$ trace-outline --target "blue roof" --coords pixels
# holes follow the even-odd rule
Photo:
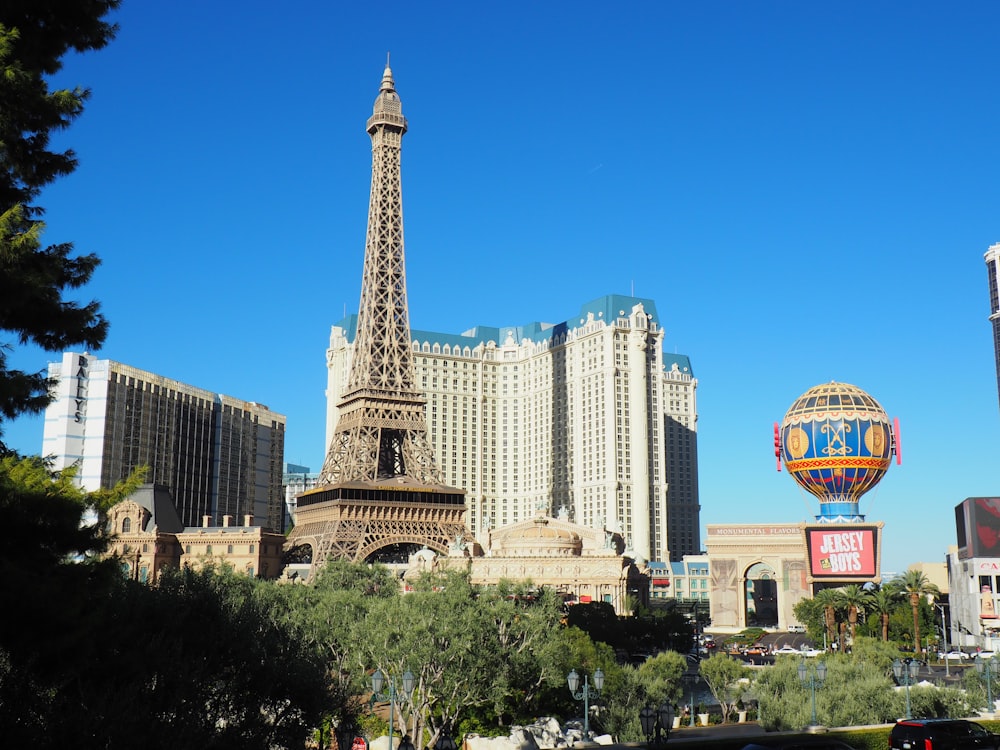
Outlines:
[[[677,364],[678,369],[682,372],[693,376],[693,372],[689,357],[687,355],[673,354],[669,354],[665,352],[663,355],[664,368],[668,371],[672,369],[674,364]]]
[[[453,334],[411,329],[411,340],[445,345],[474,348],[492,341],[502,346],[509,336],[518,344],[524,340],[539,341],[562,335],[592,314],[596,320],[615,321],[622,314],[627,316],[635,305],[642,304],[651,321],[662,327],[657,312],[655,303],[652,299],[613,294],[601,297],[582,305],[578,315],[559,323],[532,322],[519,326],[506,326],[500,327],[478,325],[460,334]],[[664,366],[669,370],[676,361],[680,370],[692,374],[690,359],[686,355],[664,354]],[[358,314],[350,314],[336,324],[343,329],[349,342],[354,342],[357,330]]]

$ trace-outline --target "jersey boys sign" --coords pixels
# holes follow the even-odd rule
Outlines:
[[[805,529],[807,549],[811,576],[815,579],[825,579],[868,580],[878,578],[878,548],[880,527],[874,526],[847,524],[831,524],[818,527],[809,527]]]

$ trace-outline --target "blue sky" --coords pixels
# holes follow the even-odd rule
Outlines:
[[[80,299],[100,299],[112,329],[100,355],[198,386],[266,404],[288,417],[286,460],[318,468],[323,459],[325,358],[330,326],[358,305],[370,174],[370,142],[365,130],[388,51],[410,129],[403,141],[403,187],[410,314],[413,328],[457,333],[478,324],[499,326],[570,319],[583,303],[610,292],[652,297],[666,328],[666,350],[689,355],[698,380],[702,522],[786,522],[811,519],[819,506],[773,465],[772,426],[803,391],[835,379],[869,390],[902,425],[902,460],[861,503],[870,520],[885,521],[883,571],[900,571],[913,561],[940,561],[955,539],[952,507],[967,496],[997,494],[998,403],[983,253],[1000,238],[1000,71],[995,46],[1000,4],[981,2],[415,3],[243,2],[239,12],[220,0],[124,1],[119,38],[105,50],[70,59],[58,82],[93,88],[86,112],[58,141],[78,151],[80,168],[44,192],[49,243],[69,241],[104,260]],[[24,418],[3,426],[7,442],[26,453],[41,451],[42,419]],[[36,371],[58,356],[17,347],[13,363]]]

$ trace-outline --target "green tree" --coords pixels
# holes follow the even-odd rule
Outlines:
[[[258,582],[223,571],[196,574],[183,570],[152,588],[123,579],[118,560],[97,555],[107,547],[103,527],[83,524],[84,513],[102,501],[75,487],[71,471],[52,474],[39,458],[16,460],[10,456],[0,459],[0,520],[11,539],[0,551],[0,578],[17,613],[0,619],[0,736],[20,747],[177,748],[298,748],[331,701],[321,655],[279,624],[258,594]]]
[[[930,582],[924,573],[918,569],[910,569],[898,577],[890,581],[889,585],[899,591],[907,597],[912,611],[913,635],[913,651],[918,654],[922,653],[922,646],[920,638],[920,620],[919,613],[921,600],[926,601],[928,597],[936,598],[941,593],[936,585]]]
[[[99,348],[106,336],[108,326],[95,301],[82,305],[64,298],[65,292],[84,286],[99,263],[95,254],[71,257],[72,244],[59,244],[43,248],[41,240],[44,224],[38,219],[45,211],[33,203],[45,186],[76,169],[76,157],[72,150],[57,152],[49,149],[52,133],[67,128],[81,113],[90,91],[79,88],[50,91],[47,79],[62,69],[62,58],[71,50],[82,52],[101,49],[113,39],[118,28],[104,19],[119,6],[121,0],[81,0],[69,4],[60,0],[6,0],[0,7],[0,330],[10,332],[19,344],[33,343],[50,352],[77,345]],[[44,372],[27,372],[7,366],[12,343],[0,340],[0,423],[24,413],[39,413],[49,404],[49,381]]]
[[[730,657],[726,654],[717,653],[700,663],[699,672],[722,709],[722,722],[726,723],[749,684],[750,669],[742,663]]]
[[[279,621],[294,632],[297,639],[322,654],[326,667],[329,692],[334,696],[345,696],[344,700],[331,702],[325,714],[327,722],[340,731],[349,732],[356,726],[364,708],[360,696],[370,689],[367,679],[367,660],[356,644],[365,640],[365,627],[372,595],[364,593],[366,587],[340,589],[331,584],[337,579],[320,574],[315,585],[283,585],[262,588],[262,594],[270,598],[269,609]],[[375,565],[370,574],[378,579],[381,574]]]
[[[859,619],[864,620],[868,608],[871,604],[871,593],[858,584],[850,584],[841,588],[842,603],[847,610],[850,640],[853,645]]]
[[[844,608],[844,602],[842,594],[838,589],[826,588],[817,592],[814,598],[815,602],[822,608],[824,630],[827,635],[828,643],[832,645],[837,642],[837,616]]]
[[[821,602],[817,602],[814,598],[802,598],[793,605],[793,611],[795,618],[806,626],[807,630],[813,638],[819,637],[826,629],[825,625],[824,608]]]
[[[301,747],[332,702],[345,696],[330,696],[322,655],[298,639],[272,615],[268,598],[257,595],[260,588],[276,586],[210,566],[198,571],[186,569],[163,576],[156,588],[124,580],[116,597],[107,603],[97,629],[87,634],[94,645],[89,668],[81,670],[66,692],[69,700],[83,700],[80,713],[67,728],[65,744],[110,748],[175,748],[180,747],[269,749]],[[72,736],[87,738],[83,743],[72,743]]]
[[[553,593],[542,590],[531,597],[507,594],[520,590],[506,583],[494,589],[479,589],[470,585],[467,572],[445,571],[422,575],[405,596],[369,600],[364,640],[354,644],[371,670],[378,668],[397,678],[409,669],[417,679],[413,692],[401,701],[401,717],[415,744],[433,744],[442,730],[454,731],[467,717],[503,722],[513,716],[535,715],[541,698],[552,685],[560,684],[565,692],[565,654],[564,631],[560,628],[561,602]]]
[[[605,643],[614,648],[623,648],[627,646],[622,625],[611,604],[604,602],[592,602],[594,603],[576,604],[569,608],[566,617],[567,625],[579,628],[588,634],[592,640]]]
[[[645,696],[649,703],[657,706],[664,702],[676,704],[682,695],[683,689],[682,679],[687,669],[687,658],[682,654],[671,651],[664,651],[646,660],[638,669],[639,679]]]
[[[644,741],[639,718],[642,706],[653,703],[646,693],[638,668],[626,663],[614,671],[615,676],[611,686],[606,687],[600,701],[600,708],[596,722],[604,732],[611,735],[617,743]]]
[[[871,592],[871,599],[870,606],[873,613],[877,614],[881,637],[882,641],[888,641],[890,617],[892,613],[898,606],[900,602],[900,593],[891,587],[879,586]]]
[[[320,571],[315,584],[316,588],[322,590],[355,591],[366,596],[392,598],[400,595],[399,582],[392,570],[382,564],[363,565],[344,560],[329,560]]]

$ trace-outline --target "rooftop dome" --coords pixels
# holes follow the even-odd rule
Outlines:
[[[497,553],[512,557],[548,557],[580,555],[582,548],[582,538],[576,533],[550,525],[550,519],[545,517],[537,517],[529,524],[523,524],[513,528],[501,538],[494,541],[494,549]]]

